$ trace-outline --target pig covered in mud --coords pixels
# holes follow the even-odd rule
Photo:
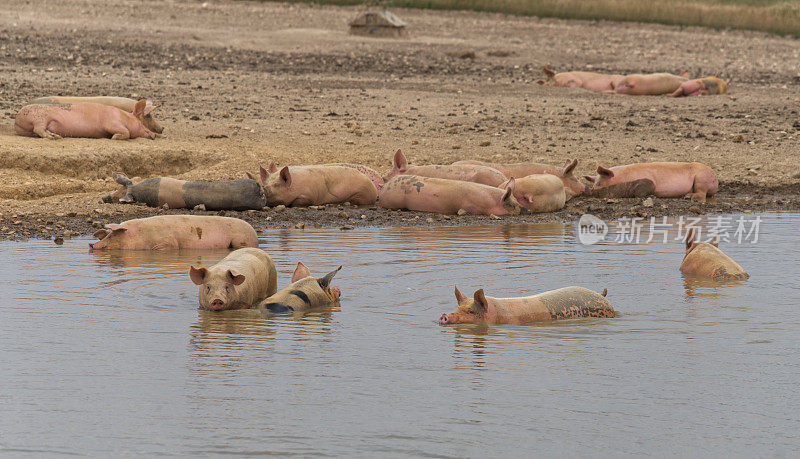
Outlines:
[[[728,86],[731,81],[730,79],[726,81],[714,76],[715,77],[707,77],[698,79],[694,79],[683,82],[680,87],[670,94],[671,97],[687,97],[705,95],[717,95],[726,94],[728,90]]]
[[[285,166],[277,172],[271,172],[260,166],[260,176],[258,180],[264,191],[266,204],[270,206],[284,205],[289,206],[304,206],[341,203],[346,202],[356,205],[366,205],[375,203],[378,193],[376,187],[367,175],[352,167],[329,165],[319,165],[317,166]],[[252,174],[248,173],[248,177],[255,178]]]
[[[586,195],[597,198],[641,198],[655,194],[655,185],[652,180],[646,179],[638,179],[632,181],[619,183],[612,185],[604,186],[597,188],[587,189]]]
[[[82,97],[62,96],[48,96],[35,99],[28,104],[58,105],[84,103],[93,103],[115,107],[130,113],[134,112],[138,100],[123,97],[105,96]],[[163,133],[163,128],[152,116],[153,111],[161,106],[154,106],[151,101],[146,100],[142,121],[144,127],[151,131],[159,134]]]
[[[145,100],[140,100],[131,114],[115,107],[92,103],[84,103],[61,105],[29,105],[22,108],[15,118],[15,131],[18,135],[51,139],[59,139],[63,137],[108,138],[115,140],[127,140],[141,137],[155,140],[155,134],[146,128],[143,124]]]
[[[257,234],[251,225],[243,220],[228,217],[184,215],[164,215],[125,221],[120,224],[109,224],[93,234],[100,240],[89,244],[91,250],[159,250],[240,248],[247,247],[258,247]]]
[[[605,94],[613,94],[619,81],[623,80],[623,75],[615,74],[603,74],[594,72],[574,71],[557,73],[543,66],[543,71],[546,76],[546,81],[540,80],[536,82],[541,85],[550,85],[571,88],[581,88]]]
[[[684,273],[713,278],[717,280],[744,280],[749,278],[749,274],[737,263],[718,248],[718,235],[712,242],[699,242],[697,233],[693,227],[688,232],[685,240],[686,252],[679,270]]]
[[[277,274],[275,266],[269,255],[259,248],[242,248],[233,251],[219,262],[207,268],[196,268],[192,266],[189,273],[192,281],[199,286],[199,301],[201,308],[214,311],[252,308],[260,301],[274,294],[277,289]]]
[[[550,320],[587,317],[615,317],[614,309],[605,297],[606,291],[600,294],[582,287],[573,286],[545,292],[533,296],[512,298],[496,298],[485,296],[483,289],[479,289],[474,293],[473,298],[469,298],[456,287],[455,291],[458,307],[456,311],[450,314],[443,314],[439,320],[439,325],[462,324],[502,324],[515,325]]]
[[[496,187],[507,180],[507,177],[499,171],[487,166],[471,164],[435,165],[425,165],[419,166],[413,165],[409,165],[406,158],[401,150],[397,150],[393,159],[393,169],[385,179],[387,181],[396,176],[401,175],[407,175],[465,181],[483,184],[489,186]]]
[[[592,193],[598,192],[603,188],[611,185],[643,179],[647,179],[653,182],[655,186],[654,194],[658,197],[675,198],[687,196],[694,200],[705,202],[707,197],[713,196],[718,191],[718,180],[712,169],[702,163],[694,162],[653,162],[651,163],[639,163],[613,167],[609,169],[599,166],[597,170],[598,176],[585,176],[586,179],[594,184]]]
[[[513,178],[506,183],[503,188],[497,188],[472,182],[407,175],[399,175],[387,181],[379,197],[378,205],[383,208],[390,209],[403,209],[444,214],[455,214],[462,210],[467,213],[478,215],[492,215],[499,216],[507,214],[519,214],[522,208],[513,194],[515,183]]]
[[[283,289],[260,302],[257,308],[276,314],[298,312],[303,312],[311,309],[329,306],[339,301],[341,294],[340,288],[331,286],[332,279],[342,266],[320,278],[311,277],[309,269],[302,263],[298,263],[292,277],[292,283]]]
[[[112,202],[131,203],[140,202],[152,207],[160,207],[166,204],[170,209],[185,208],[193,209],[200,204],[207,210],[260,210],[265,206],[266,200],[261,186],[257,181],[249,179],[221,182],[185,181],[167,177],[152,177],[135,184],[126,176],[121,173],[114,174],[114,180],[121,185],[121,189],[103,198],[103,202]]]
[[[497,170],[507,177],[521,178],[529,175],[540,174],[550,174],[559,178],[564,185],[567,201],[574,197],[579,196],[585,191],[585,186],[574,175],[574,170],[578,163],[577,158],[571,161],[567,160],[562,168],[555,167],[545,164],[530,162],[507,164],[485,162],[476,160],[464,160],[453,163],[454,165],[467,164],[474,164],[487,166]]]

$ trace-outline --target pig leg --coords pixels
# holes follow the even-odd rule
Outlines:
[[[126,140],[130,139],[130,134],[129,130],[123,127],[118,128],[113,130],[110,130],[113,134],[111,138],[113,140]]]
[[[54,140],[63,138],[59,135],[54,133],[47,130],[46,126],[42,124],[38,124],[33,127],[33,132],[39,136],[39,137]]]
[[[671,97],[680,97],[684,95],[683,88],[682,86],[681,86],[668,96]]]

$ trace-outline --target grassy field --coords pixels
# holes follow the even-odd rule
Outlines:
[[[353,5],[364,4],[374,6],[483,11],[556,18],[649,22],[667,24],[755,30],[787,35],[800,36],[800,1],[774,0],[386,0],[370,1],[348,0],[310,0],[315,4]]]

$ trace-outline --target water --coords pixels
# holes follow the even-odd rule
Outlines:
[[[340,307],[303,316],[265,317],[250,313],[218,314],[197,310],[197,287],[188,279],[188,266],[217,262],[226,252],[89,254],[86,240],[0,243],[0,298],[4,307],[0,331],[0,453],[119,455],[293,454],[331,456],[529,456],[533,454],[594,456],[683,455],[798,455],[800,407],[798,351],[800,340],[800,251],[797,244],[800,214],[764,214],[758,244],[722,244],[723,249],[751,273],[749,281],[719,284],[686,278],[677,270],[684,252],[682,243],[578,245],[574,227],[561,225],[335,230],[278,230],[266,232],[261,244],[277,262],[280,286],[286,284],[297,261],[303,261],[317,276],[344,264],[334,283],[344,292]],[[609,299],[621,315],[614,319],[585,319],[526,326],[437,326],[439,315],[455,310],[453,284],[468,294],[483,286],[489,296],[517,296],[570,285],[609,290]]]

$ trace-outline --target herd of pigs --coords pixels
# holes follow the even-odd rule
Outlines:
[[[597,168],[597,175],[583,177],[591,184],[588,188],[574,176],[577,160],[568,161],[561,167],[530,162],[505,165],[465,159],[448,165],[411,165],[399,149],[393,157],[391,173],[385,176],[364,165],[342,163],[261,167],[257,175],[246,171],[247,179],[222,182],[187,181],[166,177],[154,177],[135,183],[120,172],[113,177],[122,188],[102,199],[107,202],[142,203],[149,206],[201,210],[259,210],[267,206],[315,206],[341,203],[447,214],[501,215],[560,210],[573,197],[584,195],[607,198],[644,197],[650,195],[665,198],[687,197],[703,202],[718,191],[718,181],[711,167],[695,162],[654,162]],[[342,292],[330,283],[342,266],[322,277],[313,277],[303,262],[299,262],[289,285],[278,292],[276,267],[269,255],[260,249],[255,229],[244,220],[220,216],[164,215],[110,224],[93,234],[99,241],[90,244],[90,250],[135,250],[234,249],[227,257],[209,268],[190,268],[190,279],[199,286],[199,305],[207,310],[256,309],[273,313],[296,313],[337,303]],[[111,97],[44,97],[22,108],[15,118],[15,132],[20,135],[56,139],[63,137],[111,138],[117,140],[143,137],[152,139],[163,130],[151,114],[157,108],[150,101]],[[615,313],[605,294],[574,286],[526,297],[490,298],[479,288],[471,299],[455,288],[458,310],[441,316],[438,323],[520,324],[538,321],[582,317],[615,317]],[[694,80],[670,74],[605,75],[588,72],[555,73],[545,68],[549,81],[539,83],[582,88],[605,93],[687,96],[726,93],[727,83],[714,76]],[[680,271],[721,280],[748,279],[746,271],[718,248],[718,240],[703,243],[692,230],[686,235],[686,251]]]

